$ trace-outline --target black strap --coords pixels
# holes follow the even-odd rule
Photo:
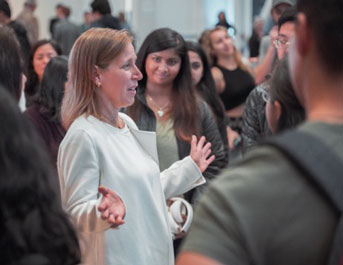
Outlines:
[[[335,208],[340,218],[336,230],[336,232],[328,262],[329,265],[343,265],[343,220],[342,216],[343,208],[343,163],[335,153],[319,139],[316,137],[307,133],[298,131],[290,131],[285,133],[268,139],[263,142],[263,144],[274,146],[284,154],[302,174],[303,176],[307,177],[310,182],[314,184],[321,194],[328,199]]]

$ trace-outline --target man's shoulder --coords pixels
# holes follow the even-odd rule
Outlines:
[[[224,183],[230,183],[233,179],[238,178],[242,189],[248,189],[252,186],[260,186],[263,190],[263,183],[275,183],[279,182],[293,184],[304,181],[301,174],[287,156],[275,146],[263,145],[258,145],[250,150],[241,161],[222,172],[221,176],[218,179],[217,188],[221,189],[225,186]],[[317,145],[320,140],[343,161],[343,124],[330,124],[315,122],[307,122],[298,127],[293,132],[304,132],[315,137],[316,141],[309,144],[309,150],[312,145]],[[325,156],[327,154],[324,153],[319,155]],[[284,189],[282,186],[280,189]]]

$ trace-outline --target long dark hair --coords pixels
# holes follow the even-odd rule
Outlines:
[[[300,123],[305,120],[305,113],[304,109],[299,102],[295,94],[290,78],[288,64],[287,56],[280,60],[273,71],[271,76],[269,90],[271,103],[277,100],[280,104],[282,109],[280,118],[277,125],[277,132],[294,127]]]
[[[27,81],[25,87],[25,93],[29,95],[33,95],[36,94],[40,84],[39,83],[39,79],[34,69],[33,63],[33,59],[36,52],[38,48],[44,45],[49,44],[53,47],[57,54],[57,55],[61,55],[62,51],[60,47],[54,40],[42,39],[35,43],[35,45],[31,48],[27,67],[27,74],[26,72],[27,77]]]
[[[57,193],[57,187],[54,183],[55,176],[50,163],[46,160],[47,154],[41,147],[38,137],[29,123],[21,113],[16,103],[3,88],[0,88],[0,121],[2,125],[0,132],[0,230],[1,237],[0,242],[0,248],[2,252],[0,256],[0,264],[79,264],[81,255],[77,235],[72,226],[60,203],[60,199]]]
[[[184,39],[178,32],[168,28],[160,28],[150,33],[144,41],[137,55],[137,60],[136,64],[143,75],[143,79],[139,81],[139,91],[144,93],[147,81],[147,74],[145,68],[145,64],[148,54],[173,48],[181,59],[181,66],[179,72],[174,81],[173,90],[172,106],[169,113],[174,121],[174,129],[177,137],[185,141],[191,141],[191,134],[201,135],[198,122],[198,111],[197,102],[193,91],[191,81],[191,73],[188,55]],[[131,107],[129,107],[127,112],[134,120],[138,119],[141,107],[141,104],[137,99]]]
[[[21,93],[22,77],[23,68],[22,65],[22,59],[20,53],[20,47],[13,30],[6,26],[0,26],[0,82],[4,88],[7,88],[11,95],[18,101],[19,101]]]
[[[215,89],[215,84],[213,79],[208,61],[205,53],[201,45],[198,43],[190,41],[186,41],[186,46],[188,51],[192,51],[199,55],[203,65],[203,73],[202,77],[197,85],[196,89],[204,100],[208,103],[212,110],[217,120],[223,120],[225,116],[225,110],[223,104],[218,95]]]
[[[48,113],[52,120],[60,121],[60,111],[63,97],[64,93],[64,86],[67,80],[68,68],[68,61],[67,57],[63,56],[56,56],[50,60],[45,69],[41,85],[39,92],[39,102],[45,109]]]

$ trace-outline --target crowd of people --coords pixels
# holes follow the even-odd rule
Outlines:
[[[261,36],[261,24],[255,34],[260,44],[259,52],[255,46],[253,64],[244,58],[234,43],[235,28],[227,22],[224,12],[220,14],[218,24],[202,32],[197,42],[185,40],[180,33],[170,28],[158,28],[148,34],[136,53],[133,35],[122,21],[112,15],[108,0],[95,0],[90,4],[92,19],[80,28],[68,20],[70,9],[62,4],[56,6],[56,17],[50,21],[52,39],[38,39],[37,20],[33,15],[36,5],[34,0],[25,1],[23,11],[16,20],[11,20],[11,11],[6,0],[0,0],[0,118],[2,122],[0,133],[0,228],[2,235],[0,245],[5,254],[0,257],[0,264],[56,265],[65,264],[113,265],[118,264],[161,265],[214,264],[341,264],[343,259],[343,180],[341,176],[343,169],[343,30],[343,0],[272,0],[271,14],[276,24],[267,36]]]

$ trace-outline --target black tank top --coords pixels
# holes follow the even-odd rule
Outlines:
[[[230,110],[244,103],[250,92],[255,87],[255,83],[253,77],[247,72],[238,67],[234,70],[229,70],[221,66],[216,65],[221,71],[223,75],[225,82],[225,87],[223,92],[219,95],[223,102],[226,110]]]

